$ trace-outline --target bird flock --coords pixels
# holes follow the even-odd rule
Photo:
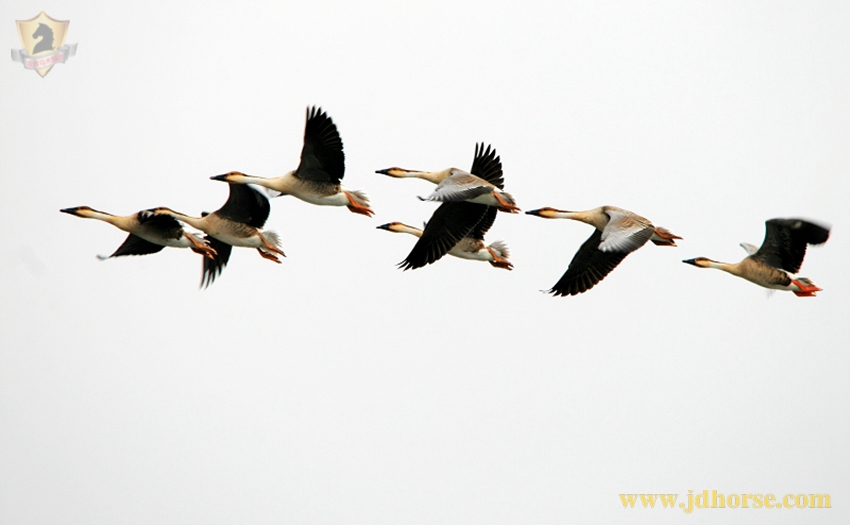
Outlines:
[[[101,220],[129,233],[124,242],[107,258],[157,253],[166,247],[188,248],[203,256],[201,288],[209,287],[227,266],[233,246],[257,249],[260,256],[278,264],[284,255],[278,234],[262,229],[271,211],[269,198],[290,195],[315,205],[346,206],[351,212],[371,217],[374,213],[364,192],[342,188],[346,160],[341,139],[334,121],[319,107],[308,108],[300,166],[280,177],[266,178],[235,172],[210,177],[229,184],[229,198],[218,210],[195,217],[162,207],[143,210],[128,216],[117,216],[84,206],[61,209],[62,213]],[[452,168],[430,173],[394,167],[375,171],[393,178],[419,178],[437,185],[431,194],[418,199],[441,203],[422,230],[396,221],[376,228],[416,236],[418,240],[406,258],[398,266],[404,270],[420,268],[437,261],[446,254],[465,259],[489,262],[493,267],[512,270],[509,248],[502,240],[485,245],[484,237],[500,212],[516,213],[520,211],[513,196],[505,191],[502,164],[494,148],[477,143],[470,171]],[[593,233],[577,251],[563,276],[548,291],[555,296],[577,295],[590,290],[618,266],[625,257],[649,241],[658,246],[676,246],[677,235],[628,210],[612,206],[602,206],[588,211],[568,211],[547,207],[525,212],[542,218],[579,220],[594,227]],[[790,291],[805,298],[820,290],[810,279],[798,276],[808,245],[825,244],[831,231],[828,226],[792,217],[766,220],[766,233],[761,248],[742,243],[749,256],[737,263],[724,263],[701,257],[682,261],[695,267],[719,269],[769,289]],[[184,228],[184,224],[204,233],[203,237]]]

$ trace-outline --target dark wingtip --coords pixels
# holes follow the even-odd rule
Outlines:
[[[416,266],[411,262],[408,259],[397,264],[397,267],[404,271],[405,271],[418,268],[418,266]]]

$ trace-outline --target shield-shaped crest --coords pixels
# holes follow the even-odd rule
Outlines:
[[[45,76],[52,68],[55,63],[65,61],[69,55],[68,50],[63,48],[70,21],[62,21],[53,19],[42,11],[33,19],[22,21],[16,21],[19,37],[26,53],[21,53],[21,60],[27,68],[36,70],[41,77]]]

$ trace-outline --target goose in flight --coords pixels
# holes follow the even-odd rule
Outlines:
[[[222,207],[211,213],[203,213],[201,217],[191,217],[164,207],[156,208],[142,212],[156,217],[165,216],[172,217],[206,233],[205,238],[217,253],[213,258],[204,260],[201,287],[208,287],[222,271],[228,262],[233,246],[256,248],[260,256],[280,264],[277,255],[286,256],[280,247],[280,239],[275,232],[261,230],[267,219],[270,212],[269,200],[252,187],[241,184],[231,183],[229,197]]]
[[[164,216],[152,216],[143,211],[129,216],[118,216],[96,210],[86,206],[61,209],[61,212],[84,218],[91,218],[106,222],[128,233],[128,236],[115,252],[108,256],[98,256],[102,261],[108,258],[131,255],[145,255],[159,252],[166,247],[189,248],[195,252],[203,255],[207,258],[212,259],[216,256],[216,250],[205,241],[193,234],[185,231],[179,222],[172,217]]]
[[[496,208],[490,207],[485,218],[466,236],[459,240],[446,254],[464,259],[486,261],[496,268],[511,270],[513,266],[508,259],[510,255],[507,245],[502,241],[498,241],[486,246],[483,240],[484,235],[494,220],[497,212]],[[407,233],[421,238],[424,230],[396,222],[390,222],[376,228],[399,233]]]
[[[702,268],[715,268],[732,274],[769,289],[792,291],[795,295],[803,297],[815,296],[821,289],[813,284],[810,279],[796,276],[802,265],[808,245],[817,245],[825,243],[829,239],[830,228],[801,219],[776,219],[767,220],[765,237],[760,249],[746,243],[740,244],[749,255],[739,262],[734,264],[718,262],[704,257],[684,260],[683,262]]]
[[[291,195],[306,202],[318,205],[347,206],[350,211],[370,217],[374,212],[369,205],[369,201],[364,192],[344,189],[341,185],[345,170],[345,158],[342,142],[336,126],[330,117],[318,107],[307,108],[307,119],[305,127],[304,141],[298,168],[280,177],[269,178],[247,175],[236,171],[211,177],[215,180],[241,184],[253,184],[267,188],[271,197],[283,195]]]
[[[591,210],[575,212],[546,207],[525,213],[545,218],[556,218],[577,220],[594,226],[594,232],[579,249],[573,258],[567,270],[560,279],[549,291],[557,296],[577,295],[591,289],[613,270],[627,255],[641,247],[648,241],[660,246],[676,246],[675,239],[682,239],[663,228],[654,226],[649,220],[627,210],[611,206],[603,206]]]
[[[494,223],[497,207],[478,202],[460,201],[443,202],[428,221],[417,242],[405,260],[398,265],[404,270],[420,268],[436,261],[458,245],[461,240],[468,237],[483,239],[484,235]],[[488,145],[485,151],[484,144],[476,144],[474,160],[469,174],[500,190],[504,184],[501,161],[494,148]],[[451,169],[442,172],[412,172],[391,168],[377,172],[395,177],[419,177],[439,185],[439,177],[447,178]],[[414,173],[420,175],[408,175]]]
[[[394,167],[375,171],[382,174],[397,178],[420,178],[438,185],[428,197],[418,197],[424,201],[455,202],[471,202],[495,207],[500,211],[516,214],[519,210],[513,197],[508,193],[503,191],[504,183],[501,173],[501,165],[499,162],[498,175],[491,173],[477,173],[472,171],[468,172],[455,168],[448,168],[442,171],[430,172],[417,171]],[[484,144],[476,145],[476,157],[483,154]]]

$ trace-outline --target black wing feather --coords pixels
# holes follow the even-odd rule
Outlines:
[[[480,144],[476,144],[474,161],[470,173],[479,177],[502,189],[504,188],[504,182],[501,162],[499,156],[497,156],[495,149],[488,145],[485,151],[483,142]]]
[[[339,184],[344,176],[345,166],[345,159],[342,142],[336,126],[328,115],[319,108],[315,107],[307,109],[307,120],[305,128],[304,143],[302,150],[300,163],[294,175],[302,179]]]
[[[144,255],[157,253],[166,247],[163,245],[155,244],[133,234],[129,234],[125,240],[114,253],[109,256],[110,258],[115,257],[131,255]]]
[[[142,211],[137,214],[137,219],[141,227],[144,231],[160,237],[164,239],[178,240],[182,238],[184,234],[183,228],[178,220],[171,216],[167,215],[156,215],[147,211]]]
[[[478,224],[472,229],[468,235],[470,237],[477,240],[483,240],[486,233],[492,226],[496,218],[498,210],[496,207],[491,206],[487,206],[487,209]]]
[[[780,268],[794,274],[798,272],[803,262],[808,244],[822,244],[829,238],[830,229],[801,219],[771,219],[766,222],[766,234],[762,245],[752,258],[776,268]]]
[[[262,228],[266,221],[270,213],[270,204],[268,198],[250,186],[245,184],[229,183],[230,192],[229,197],[225,204],[218,210],[215,213],[224,218],[237,222],[244,223],[257,228]]]
[[[598,249],[601,240],[602,232],[595,229],[593,234],[583,244],[573,258],[567,270],[561,278],[552,288],[549,292],[557,296],[575,295],[586,292],[603,279],[627,256],[629,252],[603,252]]]
[[[216,252],[214,258],[203,257],[203,267],[201,284],[201,288],[205,288],[212,284],[218,275],[220,275],[224,268],[227,264],[232,250],[232,246],[208,235],[203,237]]]
[[[422,235],[405,260],[398,265],[404,270],[419,268],[437,261],[443,256],[463,238],[480,222],[487,211],[487,205],[465,202],[447,202],[438,207],[424,228]]]

